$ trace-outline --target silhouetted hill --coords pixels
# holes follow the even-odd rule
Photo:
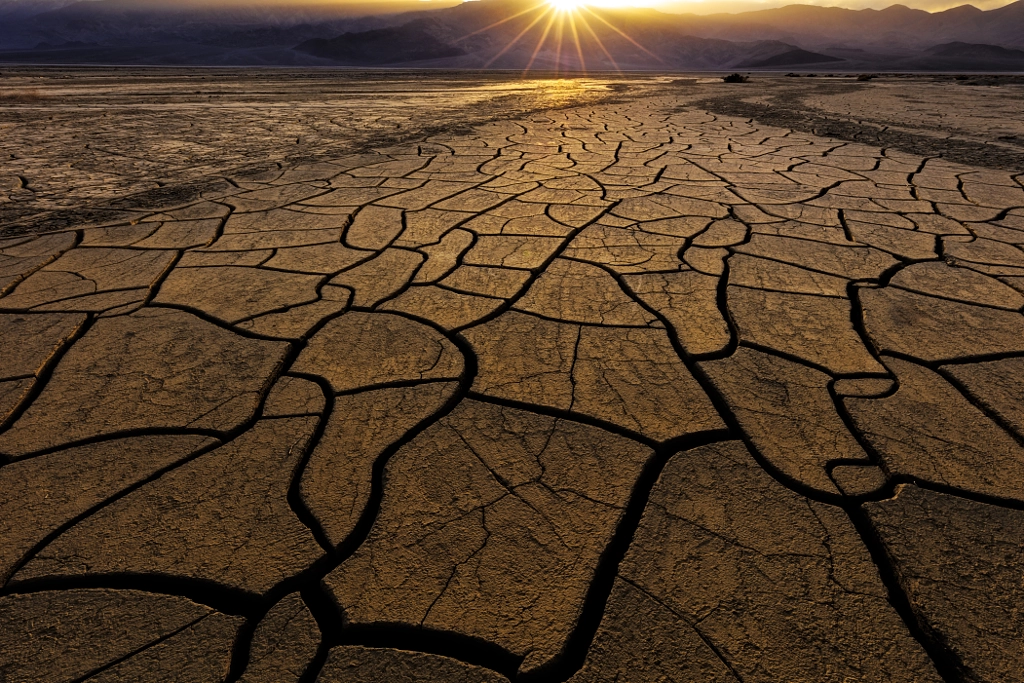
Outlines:
[[[922,54],[905,59],[901,63],[908,69],[974,72],[1024,71],[1024,51],[994,45],[958,42],[952,42],[926,48]]]
[[[940,12],[931,13],[897,4],[882,10],[867,9],[859,10],[807,5],[796,5],[737,14],[682,15],[681,20],[687,23],[693,35],[734,40],[783,40],[796,43],[808,49],[819,49],[837,45],[879,49],[921,50],[932,45],[956,41],[999,45],[1009,47],[1024,47],[1024,0],[997,9],[984,11],[967,4]]]
[[[1024,60],[1024,50],[1009,49],[993,45],[981,44],[972,44],[960,42],[953,42],[934,46],[924,51],[934,56],[979,59],[1009,59]]]
[[[775,67],[793,66],[845,61],[843,59],[801,49],[795,49],[761,60],[739,66],[743,68]]]
[[[440,41],[414,22],[403,26],[378,29],[355,33],[346,33],[333,39],[314,39],[306,41],[296,47],[297,51],[332,60],[344,65],[376,65],[455,57],[465,54],[462,49]]]
[[[406,14],[411,26],[433,38],[433,50],[440,43],[460,50],[459,56],[406,60],[401,57],[406,51],[400,38],[389,44],[377,42],[375,36],[356,33],[339,36],[332,41],[333,49],[360,52],[361,60],[354,63],[345,51],[345,63],[364,65],[377,64],[453,68],[632,70],[686,69],[691,70],[732,69],[743,63],[762,60],[798,49],[795,45],[777,41],[738,42],[687,35],[686,28],[669,15],[652,10],[594,8],[578,12],[575,18],[577,30],[574,35],[568,19],[551,11],[549,6],[514,0],[484,0],[435,11]],[[381,52],[373,55],[359,47],[367,43],[375,44]]]
[[[317,7],[288,7],[203,4],[195,1],[173,3],[166,0],[109,0],[66,2],[44,0],[33,13],[26,9],[40,0],[21,0],[19,9],[6,12],[7,5],[0,5],[0,50],[27,49],[43,42],[53,45],[69,43],[89,43],[111,48],[138,46],[150,48],[159,45],[218,45],[224,47],[277,47],[290,48],[299,42],[319,37],[330,38],[342,32],[366,30],[394,24],[390,16],[373,14],[380,11],[380,5],[334,5],[325,3]],[[395,1],[393,14],[423,7],[424,2],[410,1]],[[437,4],[442,7],[458,0],[439,0]]]
[[[416,24],[438,43],[461,49],[460,56],[405,61],[405,51],[381,45],[381,54],[363,53],[362,61],[345,63],[423,66],[452,68],[563,69],[647,69],[713,70],[730,69],[787,69],[828,64],[830,69],[869,70],[906,68],[915,70],[1014,69],[1008,61],[965,54],[961,65],[955,56],[929,54],[926,49],[937,44],[928,35],[943,35],[958,27],[967,32],[978,32],[979,18],[991,14],[967,5],[934,15],[898,5],[879,11],[859,11],[801,5],[734,15],[669,15],[653,10],[589,8],[576,13],[577,34],[569,35],[572,26],[559,25],[557,18],[550,29],[547,5],[538,7],[522,0],[483,0],[436,11],[411,13],[403,18]],[[1000,32],[1013,23],[1024,34],[1024,0],[1001,11]],[[345,46],[365,39],[353,33],[333,39],[334,50]]]

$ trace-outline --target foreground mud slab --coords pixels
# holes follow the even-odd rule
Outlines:
[[[1024,187],[1021,175],[760,125],[659,96],[550,112],[366,152],[246,173],[211,194],[169,202],[128,220],[0,240],[0,676],[19,681],[172,680],[270,682],[630,681],[1007,683],[1024,680],[1024,590]]]

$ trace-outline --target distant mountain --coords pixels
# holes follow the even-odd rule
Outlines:
[[[34,16],[47,11],[51,11],[77,2],[80,0],[0,0],[0,17],[8,20],[13,18]]]
[[[909,69],[975,72],[1024,71],[1024,50],[1003,47],[995,45],[959,42],[955,41],[930,47],[924,50],[922,54],[905,59],[901,62]]]
[[[311,39],[296,46],[296,51],[335,61],[344,65],[377,65],[440,59],[460,56],[466,53],[461,48],[444,43],[414,22],[406,25],[353,33],[346,33],[333,39]]]
[[[167,0],[92,0],[69,2],[61,0],[0,0],[0,50],[32,49],[38,44],[86,43],[111,48],[200,45],[228,48],[277,47],[289,49],[299,42],[319,37],[330,38],[346,31],[359,31],[393,24],[392,15],[423,7],[425,3],[414,0],[396,0],[387,4],[332,4],[284,6],[205,3],[195,1],[171,2]],[[454,4],[460,0],[438,0],[431,5],[442,7]],[[393,7],[391,15],[381,14],[381,7]]]
[[[297,46],[295,50],[338,60],[340,64],[364,66],[387,65],[477,69],[600,70],[731,69],[788,54],[801,54],[799,47],[779,41],[739,42],[691,36],[673,16],[650,10],[616,10],[596,8],[580,12],[575,19],[576,33],[567,19],[550,11],[548,7],[521,0],[482,0],[440,10],[407,15],[409,22],[399,27],[343,34],[329,41],[311,40]],[[818,61],[840,61],[842,59],[820,54]],[[412,59],[409,55],[422,52],[423,56]]]
[[[1014,60],[1024,60],[1024,50],[1009,49],[998,46],[985,44],[974,44],[959,42],[953,42],[934,46],[924,51],[928,54],[943,57],[997,60],[1001,59]]]
[[[768,58],[746,64],[740,65],[741,68],[785,67],[845,61],[841,58],[834,57],[797,48]]]
[[[354,31],[330,40],[334,56],[340,63],[356,65],[386,64],[449,68],[701,70],[827,68],[833,70],[1016,70],[1022,67],[1008,57],[1016,40],[1024,44],[1024,1],[987,13],[970,6],[933,14],[897,5],[881,11],[867,10],[858,11],[802,5],[734,15],[669,15],[652,10],[591,8],[577,12],[574,33],[572,24],[548,23],[553,14],[524,0],[483,0],[436,11],[412,13],[403,17],[423,36],[430,36],[432,52],[444,45],[460,49],[460,55],[406,60],[403,39],[396,33],[391,46],[380,44],[380,53],[355,52],[355,46],[371,40]],[[1009,36],[1004,56],[968,51],[961,55],[928,52],[939,42],[934,36],[956,36],[958,31],[966,35],[993,34]],[[354,50],[345,52],[347,42],[351,42]],[[302,51],[311,49],[308,44],[296,47]]]
[[[1024,1],[1019,0],[1015,3],[986,12],[970,5],[964,5],[940,12],[931,13],[897,4],[882,10],[852,10],[834,7],[799,5],[737,14],[679,15],[693,35],[734,40],[784,40],[811,49],[840,46],[879,50],[918,51],[937,44],[957,41],[998,45],[1006,47],[1024,47]]]
[[[935,70],[947,71],[1024,70],[1024,0],[987,12],[965,5],[934,14],[897,5],[881,10],[858,10],[802,5],[735,14],[668,14],[648,9],[580,9],[569,22],[534,0],[435,0],[430,3],[396,0],[389,4],[397,13],[357,16],[359,5],[322,3],[318,5],[205,5],[199,0],[99,0],[83,2],[60,0],[0,0],[0,61],[71,63],[400,66],[432,68],[707,70],[823,68],[848,71]]]

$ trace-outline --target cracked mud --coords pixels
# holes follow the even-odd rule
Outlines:
[[[1024,388],[1024,173],[1006,169],[1007,154],[981,166],[724,113],[702,91],[660,89],[608,102],[545,111],[351,153],[326,150],[314,160],[288,159],[221,179],[198,193],[167,194],[51,231],[40,230],[43,197],[0,240],[0,681],[194,680],[236,683],[614,681],[1024,683]],[[821,95],[822,105],[852,107],[843,90]]]

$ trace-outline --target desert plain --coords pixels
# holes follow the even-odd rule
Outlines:
[[[547,74],[260,69],[1,67],[0,82],[0,681],[460,682],[1022,682],[1024,670],[1024,80],[1015,76],[755,75],[747,83],[723,83],[719,74]]]

